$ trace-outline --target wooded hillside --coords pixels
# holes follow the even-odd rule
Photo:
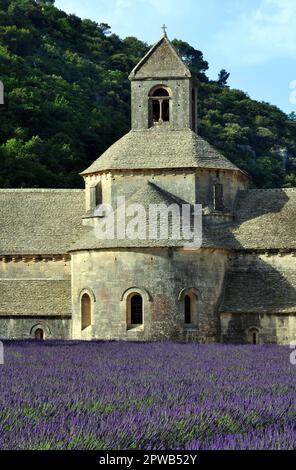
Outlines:
[[[123,39],[111,32],[108,25],[81,19],[74,15],[68,15],[55,7],[52,1],[14,0],[0,0],[0,79],[5,85],[5,104],[0,106],[0,187],[83,187],[83,179],[77,174],[83,170],[116,140],[130,129],[130,85],[127,77],[130,71],[148,49],[148,45],[133,37]],[[202,136],[223,152],[225,156],[252,175],[254,184],[261,187],[296,186],[296,114],[288,116],[276,107],[266,103],[260,103],[250,99],[243,91],[229,89],[227,85],[228,73],[223,69],[215,81],[210,81],[206,74],[208,65],[202,53],[181,40],[173,40],[174,44],[191,69],[199,77],[199,131]]]

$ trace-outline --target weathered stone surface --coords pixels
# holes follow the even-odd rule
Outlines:
[[[226,253],[218,250],[210,254],[206,252],[193,252],[185,250],[164,249],[87,251],[72,254],[73,338],[89,339],[93,338],[110,339],[155,339],[184,338],[184,305],[180,299],[180,295],[183,289],[195,288],[197,293],[197,335],[205,338],[219,340],[219,322],[218,307],[223,286],[224,276],[228,258]],[[129,289],[133,291],[138,290],[142,293],[144,301],[144,320],[143,327],[128,329],[126,320],[127,310],[124,294]],[[81,316],[80,307],[81,297],[84,292],[89,292],[92,300],[92,313],[93,325],[81,332]]]
[[[296,188],[283,189],[257,190],[248,190],[240,192],[236,201],[235,222],[228,233],[226,231],[224,236],[225,246],[230,246],[234,248],[258,249],[262,250],[267,249],[296,249]]]
[[[129,78],[132,80],[136,79],[151,78],[165,78],[171,77],[176,78],[191,77],[191,73],[178,54],[176,50],[166,36],[163,36],[148,52],[136,66],[132,71]]]
[[[273,255],[270,253],[262,254],[241,254],[234,257],[226,276],[224,297],[220,308],[221,328],[221,340],[225,342],[248,343],[248,331],[253,328],[257,328],[259,344],[270,343],[287,344],[296,339],[296,259],[291,253],[284,256]]]
[[[71,244],[78,238],[82,231],[81,218],[84,212],[84,190],[22,189],[0,189],[0,218],[1,222],[0,255],[26,255],[65,254]]]
[[[258,331],[258,344],[282,344],[287,345],[296,339],[296,314],[280,314],[282,315],[273,314],[241,313],[223,313],[221,316],[221,342],[242,344],[251,342],[248,338],[248,331],[255,329]]]
[[[202,138],[189,129],[175,130],[167,129],[164,124],[163,128],[153,128],[146,130],[132,130],[113,145],[88,168],[81,174],[84,175],[111,170],[142,169],[154,168],[152,169],[202,168],[221,169],[241,172],[238,168],[221,154]]]
[[[0,338],[20,339],[25,338],[34,338],[34,332],[38,326],[43,329],[45,338],[59,339],[71,337],[71,274],[70,261],[64,257],[52,258],[15,257],[2,259],[0,263]]]
[[[45,279],[41,280],[33,280],[15,279],[13,280],[0,280],[0,295],[1,299],[0,310],[0,315],[4,316],[15,315],[24,316],[22,315],[39,316],[51,316],[66,315],[71,316],[71,280],[49,280]]]
[[[296,258],[290,255],[282,257],[276,255],[272,256],[245,256],[237,258],[235,262],[228,272],[226,278],[225,296],[220,309],[222,312],[263,313],[296,313]]]
[[[34,338],[36,330],[42,328],[45,338],[156,340],[173,339],[205,343],[218,341],[240,343],[254,342],[287,344],[296,338],[296,190],[248,190],[248,176],[196,134],[196,85],[189,71],[165,36],[148,53],[130,75],[132,94],[132,130],[112,146],[84,172],[85,190],[0,190],[0,338]],[[116,208],[117,197],[126,197],[126,205],[141,204],[145,212],[140,222],[141,226],[150,221],[147,217],[150,204],[176,205],[180,209],[184,203],[203,205],[203,239],[201,248],[184,249],[184,240],[167,236],[160,238],[131,239],[127,236],[104,239],[97,238],[95,232],[102,220],[94,215],[95,205],[104,203]],[[143,323],[130,313],[133,295],[143,297]],[[90,305],[91,321],[82,322],[83,305]],[[220,204],[214,203],[214,190],[219,186]],[[190,305],[190,322],[185,315],[188,301]],[[164,120],[159,116],[165,98]],[[163,95],[152,95],[161,86]],[[116,210],[115,216],[122,215],[122,207]],[[165,223],[157,222],[159,228]]]
[[[33,317],[19,317],[17,316],[4,318],[0,316],[0,339],[34,339],[34,334],[37,328],[41,328],[44,333],[44,339],[71,339],[71,320],[68,318],[57,317],[59,318]]]

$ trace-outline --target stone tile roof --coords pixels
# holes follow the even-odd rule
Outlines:
[[[144,240],[138,239],[130,239],[126,237],[122,239],[118,237],[116,231],[114,239],[103,239],[97,238],[94,228],[88,228],[84,235],[81,239],[71,246],[70,251],[93,249],[119,248],[122,247],[128,248],[135,247],[183,247],[185,243],[191,242],[181,239],[173,239],[172,234],[172,219],[169,219],[168,226],[168,230],[169,238],[161,239],[151,239],[147,236]],[[163,204],[167,207],[172,204],[177,204],[181,209],[181,205],[186,202],[176,197],[159,186],[159,185],[149,181],[145,182],[140,190],[133,194],[126,202],[126,207],[135,204],[140,204],[145,210],[145,216],[141,221],[142,224],[146,224],[148,235],[149,219],[149,207],[153,204]],[[205,226],[203,232],[203,246],[216,246],[218,242],[215,239],[215,234],[213,235],[209,229]],[[123,211],[119,207],[114,214],[114,219],[117,220],[117,213]],[[132,219],[127,216],[126,219],[127,223]],[[160,219],[157,228],[159,234]]]
[[[229,227],[224,229],[219,238],[222,245],[235,248],[256,249],[283,249],[296,248],[296,189],[271,189],[269,190],[251,190],[241,191],[237,198],[235,212],[235,223]]]
[[[271,313],[281,312],[283,313],[296,312],[296,271],[287,269],[283,271],[277,270],[263,262],[261,266],[253,266],[248,269],[232,270],[228,273],[226,279],[224,299],[220,308],[221,312],[262,313],[266,312]]]
[[[21,316],[50,316],[71,315],[71,280],[27,280],[23,279],[11,280],[6,280],[0,279],[0,296],[1,300],[0,307],[0,316],[16,315]]]
[[[69,250],[120,247],[184,246],[184,240],[101,240],[96,238],[93,230],[83,226],[81,220],[84,213],[84,190],[48,190],[0,190],[0,255],[27,255],[66,254]],[[238,196],[236,204],[234,222],[215,226],[210,225],[207,221],[207,216],[203,220],[203,247],[217,248],[258,250],[281,249],[296,249],[296,189],[273,189],[271,190],[253,190],[241,191]],[[148,214],[148,204],[164,204],[169,205],[177,202],[180,206],[183,202],[154,183],[147,183],[127,201],[127,204],[139,203],[144,205]]]
[[[18,189],[14,190],[0,189],[0,255],[43,254],[65,254],[72,243],[76,241],[83,232],[82,222],[81,218],[84,213],[84,190]]]
[[[203,217],[203,234],[202,247],[215,248],[222,248],[232,250],[278,250],[296,249],[296,189],[274,189],[270,190],[253,190],[241,191],[238,196],[236,204],[234,221],[214,225],[208,222],[207,217]],[[77,243],[71,246],[71,250],[120,247],[184,246],[184,240],[137,240],[121,239],[105,240],[97,239],[93,229],[86,229],[85,233]],[[141,189],[126,201],[126,205],[137,203],[144,205],[147,215],[149,204],[164,204],[169,205],[176,202],[180,206],[183,202],[154,183],[146,181]]]
[[[84,175],[108,170],[123,169],[143,169],[196,168],[207,168],[233,170],[241,171],[238,168],[198,135],[189,129],[181,130],[169,130],[164,124],[162,127],[143,130],[132,130],[115,143],[92,164],[92,165],[80,174]]]

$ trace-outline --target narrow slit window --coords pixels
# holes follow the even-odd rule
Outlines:
[[[213,202],[214,210],[218,211],[222,211],[224,206],[223,201],[223,185],[220,183],[215,183],[213,187]]]
[[[85,293],[82,297],[81,300],[81,329],[83,330],[89,326],[91,325],[91,300],[89,295]]]
[[[251,344],[255,345],[259,344],[259,332],[256,328],[252,328],[248,330],[248,343]]]
[[[191,324],[191,299],[189,295],[186,295],[184,299],[184,310],[185,320],[185,324]]]
[[[130,301],[131,317],[131,324],[134,325],[139,325],[143,323],[143,303],[141,295],[136,294],[132,296]]]
[[[100,181],[96,186],[95,188],[95,192],[96,206],[100,204],[102,204],[102,186]]]
[[[258,344],[257,343],[257,333],[254,331],[252,334],[252,340],[254,345]]]

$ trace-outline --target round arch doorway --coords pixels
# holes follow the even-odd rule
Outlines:
[[[37,328],[34,333],[34,338],[37,340],[44,340],[44,332],[42,328]]]

